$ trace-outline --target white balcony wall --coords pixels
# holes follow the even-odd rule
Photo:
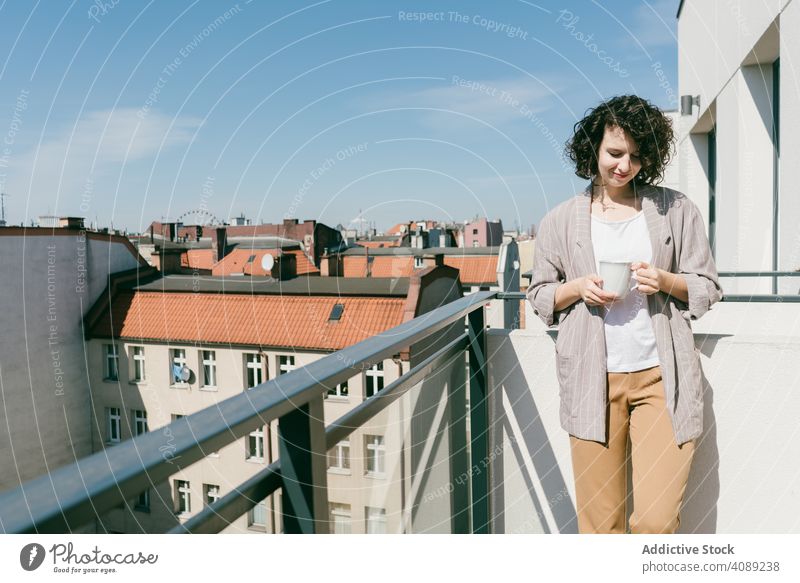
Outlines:
[[[800,444],[797,421],[800,417],[800,376],[795,365],[800,359],[800,340],[796,332],[800,311],[799,304],[722,303],[694,324],[695,341],[701,352],[706,384],[704,407],[704,432],[698,443],[681,516],[680,533],[797,533],[800,529]],[[560,427],[558,417],[559,399],[554,363],[554,333],[537,324],[524,331],[493,330],[488,334],[490,410],[492,465],[492,511],[494,532],[513,533],[577,532],[573,481],[568,434]]]

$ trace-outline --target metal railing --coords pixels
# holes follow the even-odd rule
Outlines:
[[[769,294],[726,294],[721,301],[734,302],[762,302],[783,303],[800,302],[800,294],[777,294],[777,281],[779,277],[800,277],[800,272],[784,271],[720,271],[717,275],[721,278],[741,278],[770,277],[772,282],[772,287],[773,293]]]
[[[453,411],[453,426],[463,430],[465,417],[469,414],[469,446],[470,466],[488,458],[484,305],[495,299],[525,298],[522,293],[477,292],[451,302],[392,329],[372,337],[151,432],[133,438],[30,481],[13,490],[0,494],[0,530],[7,533],[64,533],[88,523],[147,489],[273,420],[278,422],[278,460],[169,532],[178,533],[217,533],[271,494],[282,488],[283,531],[287,533],[328,533],[327,469],[326,462],[328,449],[357,429],[454,356],[469,354],[469,410]],[[328,390],[363,370],[406,349],[420,347],[419,364],[325,428],[322,401]],[[469,472],[469,480],[453,482],[452,500],[452,532],[488,533],[490,521],[488,472]],[[170,456],[163,456],[164,431],[170,431]]]
[[[326,452],[453,358],[468,353],[469,409],[451,413],[462,418],[469,414],[469,463],[471,467],[488,458],[488,425],[484,306],[494,300],[525,300],[525,292],[476,292],[442,306],[415,319],[276,378],[229,399],[32,480],[11,491],[0,494],[0,531],[8,533],[58,533],[71,531],[97,518],[154,485],[272,421],[278,420],[278,460],[169,532],[176,533],[209,533],[221,531],[277,490],[281,489],[283,530],[287,533],[320,533],[328,531]],[[408,348],[426,345],[419,362],[409,371],[329,425],[324,426],[323,401],[327,391],[365,369]],[[453,532],[487,533],[490,527],[489,472],[468,472],[469,480],[453,482],[452,526]],[[797,296],[727,296],[722,301],[799,301]],[[721,272],[719,277],[798,276],[795,272]],[[163,455],[164,433],[169,432],[170,456]]]

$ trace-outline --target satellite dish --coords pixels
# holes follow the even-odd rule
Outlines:
[[[274,258],[271,254],[267,253],[262,257],[261,264],[262,267],[265,271],[270,272],[274,265]]]
[[[180,370],[180,378],[183,382],[187,382],[190,379],[191,375],[191,371],[188,367],[184,365]]]

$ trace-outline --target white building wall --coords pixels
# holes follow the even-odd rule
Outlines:
[[[771,65],[761,66],[742,66],[716,99],[717,126],[716,251],[717,268],[721,271],[771,271],[772,243],[773,178],[772,115],[772,78]],[[725,280],[725,292],[730,293],[769,293],[771,288],[769,279]]]
[[[728,0],[712,2],[705,0],[684,0],[678,24],[679,80],[680,95],[700,95],[700,113],[704,112],[733,76],[755,44],[783,9],[791,0],[764,0],[756,2],[749,0]]]
[[[133,410],[147,410],[149,432],[163,431],[167,448],[169,431],[165,429],[174,414],[189,415],[243,392],[246,385],[245,355],[259,351],[254,347],[226,347],[198,345],[118,342],[120,358],[119,381],[103,380],[104,362],[103,346],[112,341],[93,338],[88,344],[95,417],[93,421],[95,450],[100,451],[106,447],[106,408],[113,407],[122,409],[122,440],[132,438],[130,422]],[[364,533],[366,526],[366,506],[386,509],[386,532],[403,532],[402,501],[408,498],[407,474],[410,464],[400,458],[407,455],[410,400],[405,397],[390,406],[350,435],[350,471],[328,470],[328,502],[350,506],[352,533]],[[174,474],[167,482],[152,485],[149,510],[121,508],[112,511],[104,517],[99,529],[126,533],[165,532],[203,510],[203,484],[218,485],[223,496],[278,458],[277,420],[265,433],[265,456],[263,460],[247,460],[247,438],[240,439],[220,450],[217,456],[210,456]],[[325,424],[329,424],[363,401],[365,393],[365,373],[357,373],[349,381],[349,396],[345,398],[332,397],[324,400]],[[267,527],[250,525],[246,515],[235,520],[223,533],[270,533],[280,529],[280,492],[267,499]],[[366,435],[384,435],[386,472],[384,476],[367,476],[364,443]],[[265,350],[268,374],[263,380],[276,378],[280,355],[294,356],[296,369],[324,357],[325,353],[288,350]],[[187,366],[195,373],[189,382],[179,388],[170,384],[170,351],[173,347],[186,350]],[[202,350],[215,350],[217,366],[217,388],[208,390],[201,387]],[[191,512],[177,517],[174,511],[175,480],[189,481],[191,491]],[[133,382],[132,346],[144,346],[147,381],[139,383]],[[384,361],[384,387],[408,370],[408,363],[399,364],[390,359]]]
[[[800,126],[800,36],[795,31],[800,30],[800,3],[795,0],[787,5],[780,17],[781,30],[788,32],[780,35],[780,53],[781,57],[780,78],[780,108],[781,112],[780,153],[779,251],[778,256],[778,270],[783,271],[796,271],[800,269],[800,196],[797,196],[797,171],[800,166],[800,134],[797,130]],[[781,278],[779,282],[778,292],[783,294],[800,293],[800,278]]]
[[[700,95],[700,105],[688,116],[682,116],[680,146],[682,190],[694,200],[709,222],[710,167],[716,166],[715,198],[716,220],[713,226],[717,266],[720,271],[796,271],[800,269],[800,201],[795,194],[795,170],[800,162],[800,139],[794,129],[800,121],[800,94],[797,73],[800,44],[793,32],[800,26],[800,7],[796,1],[749,2],[742,0],[715,2],[686,0],[678,24],[680,95]],[[772,294],[772,278],[740,278],[723,278],[722,283],[725,294]],[[777,293],[797,294],[800,278],[785,277],[778,279]],[[708,160],[709,131],[716,130],[716,160]],[[774,63],[780,57],[779,79],[773,79]],[[774,144],[779,141],[780,158],[776,169]],[[779,139],[773,133],[773,115],[777,120]],[[774,197],[776,189],[778,196],[776,221]],[[773,95],[775,80],[779,95]]]
[[[682,509],[679,533],[797,533],[800,513],[800,476],[797,472],[800,446],[797,436],[797,420],[800,415],[800,385],[795,364],[800,360],[800,341],[796,335],[797,303],[721,303],[693,325],[696,343],[701,355],[705,384],[703,417],[704,431],[697,444]],[[559,426],[559,387],[555,369],[554,337],[543,330],[490,330],[487,336],[489,409],[490,451],[500,453],[494,458],[491,473],[493,533],[577,533],[574,483],[568,434]],[[633,511],[633,499],[629,500],[628,515]]]

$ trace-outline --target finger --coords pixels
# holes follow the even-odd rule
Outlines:
[[[593,294],[588,296],[589,300],[588,304],[595,306],[599,306],[604,305],[604,301]]]

